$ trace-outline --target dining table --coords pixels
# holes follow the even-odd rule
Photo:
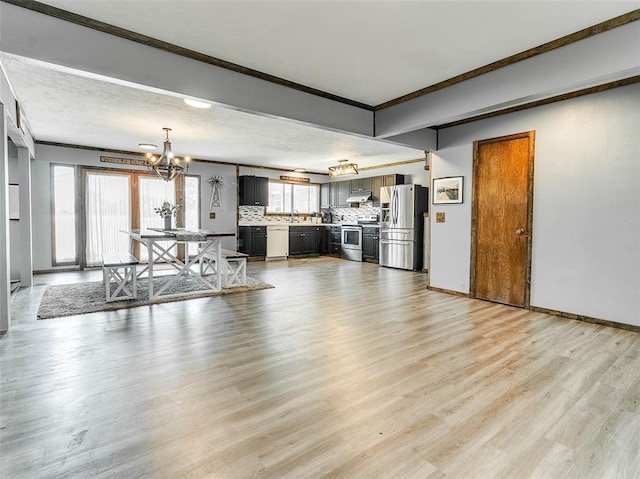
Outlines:
[[[180,296],[191,293],[196,294],[206,291],[218,291],[222,289],[223,279],[221,274],[216,274],[214,282],[202,273],[202,268],[198,267],[204,257],[214,255],[218,264],[222,264],[222,252],[221,239],[227,237],[234,237],[236,233],[226,232],[216,232],[198,229],[197,230],[175,229],[147,228],[120,230],[131,238],[131,251],[135,242],[146,248],[148,253],[148,264],[137,272],[137,279],[146,274],[148,278],[148,299],[156,299],[162,297]],[[196,291],[184,291],[172,292],[171,287],[187,276],[197,278],[204,288]],[[179,258],[174,249],[178,244],[194,244],[199,244],[198,253],[191,258],[186,247],[184,259]],[[161,265],[167,265],[175,270],[175,274],[169,275],[171,277],[161,285],[156,285],[155,280],[159,277],[157,268]],[[163,279],[168,275],[162,275]]]

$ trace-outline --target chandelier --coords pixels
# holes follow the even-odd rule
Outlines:
[[[351,163],[347,163],[348,160],[340,160],[337,162],[341,164],[328,168],[329,172],[329,176],[339,176],[354,175],[358,174],[358,168],[357,164]]]
[[[184,172],[188,171],[188,163],[190,159],[188,156],[181,160],[174,155],[171,148],[171,143],[169,139],[169,132],[172,128],[162,128],[166,133],[166,138],[164,142],[163,152],[159,158],[147,152],[147,165],[150,171],[154,171],[158,176],[166,181],[171,181]]]

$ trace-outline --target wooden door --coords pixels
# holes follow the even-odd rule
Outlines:
[[[471,274],[471,297],[522,307],[529,307],[531,249],[534,131],[520,134],[474,142]]]

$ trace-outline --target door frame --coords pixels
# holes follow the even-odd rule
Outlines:
[[[529,140],[529,156],[527,160],[527,207],[525,277],[524,309],[530,309],[531,270],[532,256],[533,211],[533,192],[535,144],[535,131],[528,131],[489,139],[473,141],[472,191],[471,236],[470,290],[469,297],[476,298],[476,282],[477,236],[478,202],[478,172],[479,150],[482,145],[526,138]]]

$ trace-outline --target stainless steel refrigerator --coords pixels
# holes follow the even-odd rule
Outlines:
[[[428,188],[418,185],[395,185],[397,186],[382,187],[380,192],[381,212],[379,265],[410,270],[421,270],[423,265],[423,242],[424,214],[428,208]]]

